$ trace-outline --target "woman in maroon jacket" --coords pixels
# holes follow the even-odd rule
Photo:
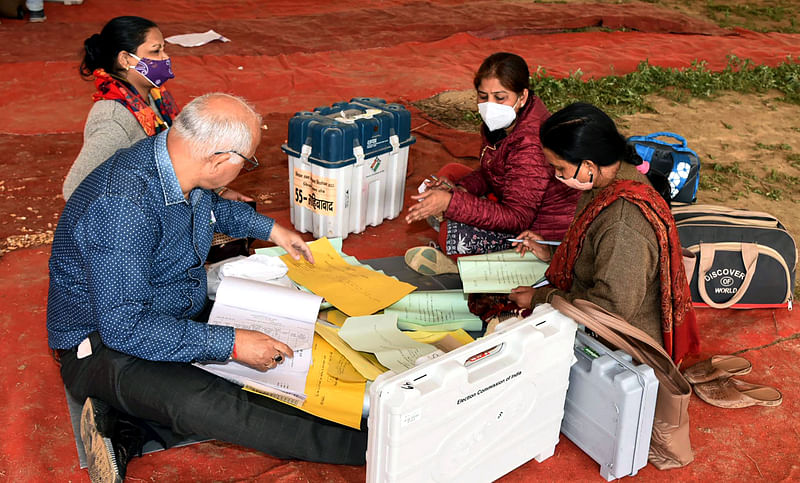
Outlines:
[[[479,110],[483,121],[480,167],[474,171],[459,163],[448,164],[439,171],[438,180],[426,181],[427,190],[411,198],[419,201],[408,210],[406,221],[410,223],[432,217],[444,218],[439,227],[439,243],[447,255],[487,253],[512,248],[509,239],[525,230],[533,230],[548,239],[561,240],[572,219],[580,192],[569,188],[555,179],[552,167],[545,161],[539,138],[539,127],[550,115],[540,99],[529,91],[529,72],[526,62],[520,56],[509,53],[494,53],[483,61],[474,78]]]

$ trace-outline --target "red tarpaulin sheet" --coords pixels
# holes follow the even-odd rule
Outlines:
[[[248,97],[270,125],[257,154],[265,167],[242,175],[233,186],[258,198],[259,210],[288,225],[287,158],[280,150],[292,113],[362,95],[409,102],[449,90],[471,89],[474,70],[489,53],[502,50],[520,53],[534,69],[540,65],[559,77],[579,69],[587,76],[628,73],[644,60],[659,66],[687,67],[695,60],[706,60],[712,70],[724,67],[729,53],[773,66],[800,53],[800,35],[727,31],[650,3],[602,4],[553,4],[449,0],[410,2],[398,0],[366,1],[193,1],[87,0],[78,7],[46,2],[47,22],[36,25],[3,18],[0,35],[0,154],[4,168],[0,183],[0,237],[52,231],[62,208],[61,183],[81,144],[83,124],[91,103],[92,83],[80,81],[77,72],[82,41],[115,15],[134,14],[154,19],[166,36],[214,29],[233,41],[188,49],[169,45],[177,77],[168,85],[181,104],[205,92],[221,90]],[[4,388],[0,426],[6,428],[0,442],[0,475],[14,481],[87,481],[87,472],[80,470],[58,370],[47,351],[45,323],[49,245],[8,253],[0,259],[0,330],[6,342],[0,346],[0,384]],[[786,401],[781,409],[739,409],[736,416],[699,403],[690,406],[696,462],[684,469],[663,473],[649,466],[638,472],[638,481],[685,480],[701,481],[764,478],[773,481],[797,478],[797,440],[791,436],[797,404],[797,341],[750,353],[760,376],[772,374],[784,383]],[[364,479],[364,468],[281,461],[243,448],[215,441],[137,458],[129,467],[130,478],[166,481],[356,481]],[[700,311],[705,350],[722,353],[771,344],[778,337],[789,338],[800,330],[796,311]],[[423,176],[457,157],[477,154],[476,137],[429,123],[412,108],[418,142],[410,148],[409,196]],[[426,243],[431,236],[427,226],[407,225],[399,218],[346,238],[345,251],[360,258],[400,255],[409,247]],[[600,479],[597,465],[563,437],[554,456],[542,463],[531,462],[505,477],[504,481]],[[627,31],[557,32],[593,27],[623,28]]]

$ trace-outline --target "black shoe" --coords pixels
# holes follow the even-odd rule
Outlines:
[[[29,23],[38,23],[46,21],[46,17],[43,9],[38,11],[30,11],[29,14]]]
[[[89,475],[92,483],[123,483],[128,462],[136,454],[140,455],[144,442],[144,432],[141,427],[127,420],[120,419],[118,413],[106,403],[98,399],[88,397],[82,409],[81,422],[81,436],[87,458]]]

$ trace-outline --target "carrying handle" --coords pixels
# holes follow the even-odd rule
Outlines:
[[[481,363],[486,363],[486,361],[495,356],[501,351],[505,344],[501,343],[494,346],[484,350],[481,350],[466,359],[463,364],[466,368],[476,364]]]
[[[693,277],[695,268],[697,263],[697,256],[692,252],[686,248],[682,248],[682,258],[686,276],[687,278],[687,283],[691,284],[691,278]]]
[[[758,246],[754,243],[741,243],[741,254],[744,265],[744,269],[746,273],[745,278],[738,290],[728,301],[720,303],[714,302],[708,295],[705,280],[705,276],[712,266],[714,261],[716,249],[714,244],[706,243],[700,243],[700,261],[697,284],[699,292],[702,299],[708,306],[718,309],[724,309],[729,308],[740,301],[746,292],[755,274],[758,256]]]
[[[673,144],[676,146],[687,147],[687,142],[685,138],[675,133],[669,132],[656,132],[647,135],[646,138],[653,139],[659,137],[669,137],[679,141],[679,144]]]

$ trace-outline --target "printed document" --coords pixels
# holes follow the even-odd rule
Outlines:
[[[321,297],[294,289],[267,283],[227,276],[222,281],[217,292],[217,297],[209,318],[208,324],[231,326],[242,329],[257,330],[289,345],[294,350],[294,358],[288,358],[274,369],[263,372],[234,361],[219,363],[197,363],[198,367],[239,384],[263,392],[273,391],[291,401],[302,403],[308,371],[311,364],[311,349]]]
[[[355,317],[349,317],[339,331],[339,336],[343,339],[355,350],[374,353],[382,365],[398,373],[402,372],[415,366],[416,360],[436,350],[434,346],[415,341],[402,332],[397,327],[397,317],[393,314],[378,315]]]
[[[521,286],[531,286],[541,281],[549,265],[547,262],[543,262],[530,252],[526,252],[523,258],[513,250],[508,250],[493,253],[460,257],[457,261],[464,293],[510,293],[512,289]]]
[[[466,295],[460,290],[443,290],[439,291],[425,291],[411,293],[384,310],[384,314],[394,314],[398,321],[397,325],[400,330],[411,330],[438,331],[442,332],[460,329],[477,331],[482,329],[483,323],[480,318],[469,311]]]
[[[309,371],[305,390],[306,398],[304,404],[297,404],[272,392],[266,393],[251,389],[252,392],[259,393],[294,406],[303,411],[321,418],[339,423],[359,430],[364,409],[364,399],[366,387],[366,380],[362,378],[351,378],[355,371],[345,357],[329,344],[321,337],[315,335],[313,342],[313,363]]]
[[[350,345],[339,336],[339,328],[331,326],[318,322],[315,330],[317,334],[326,340],[329,344],[346,358],[354,368],[364,379],[373,380],[388,369],[379,364],[376,364],[363,353],[351,348]]]
[[[373,314],[392,304],[417,288],[413,285],[399,281],[386,275],[363,267],[350,265],[343,259],[326,238],[322,238],[308,244],[313,254],[316,263],[312,264],[302,258],[298,261],[287,255],[281,257],[289,269],[288,276],[296,283],[323,297],[335,307],[350,316],[359,316]]]

